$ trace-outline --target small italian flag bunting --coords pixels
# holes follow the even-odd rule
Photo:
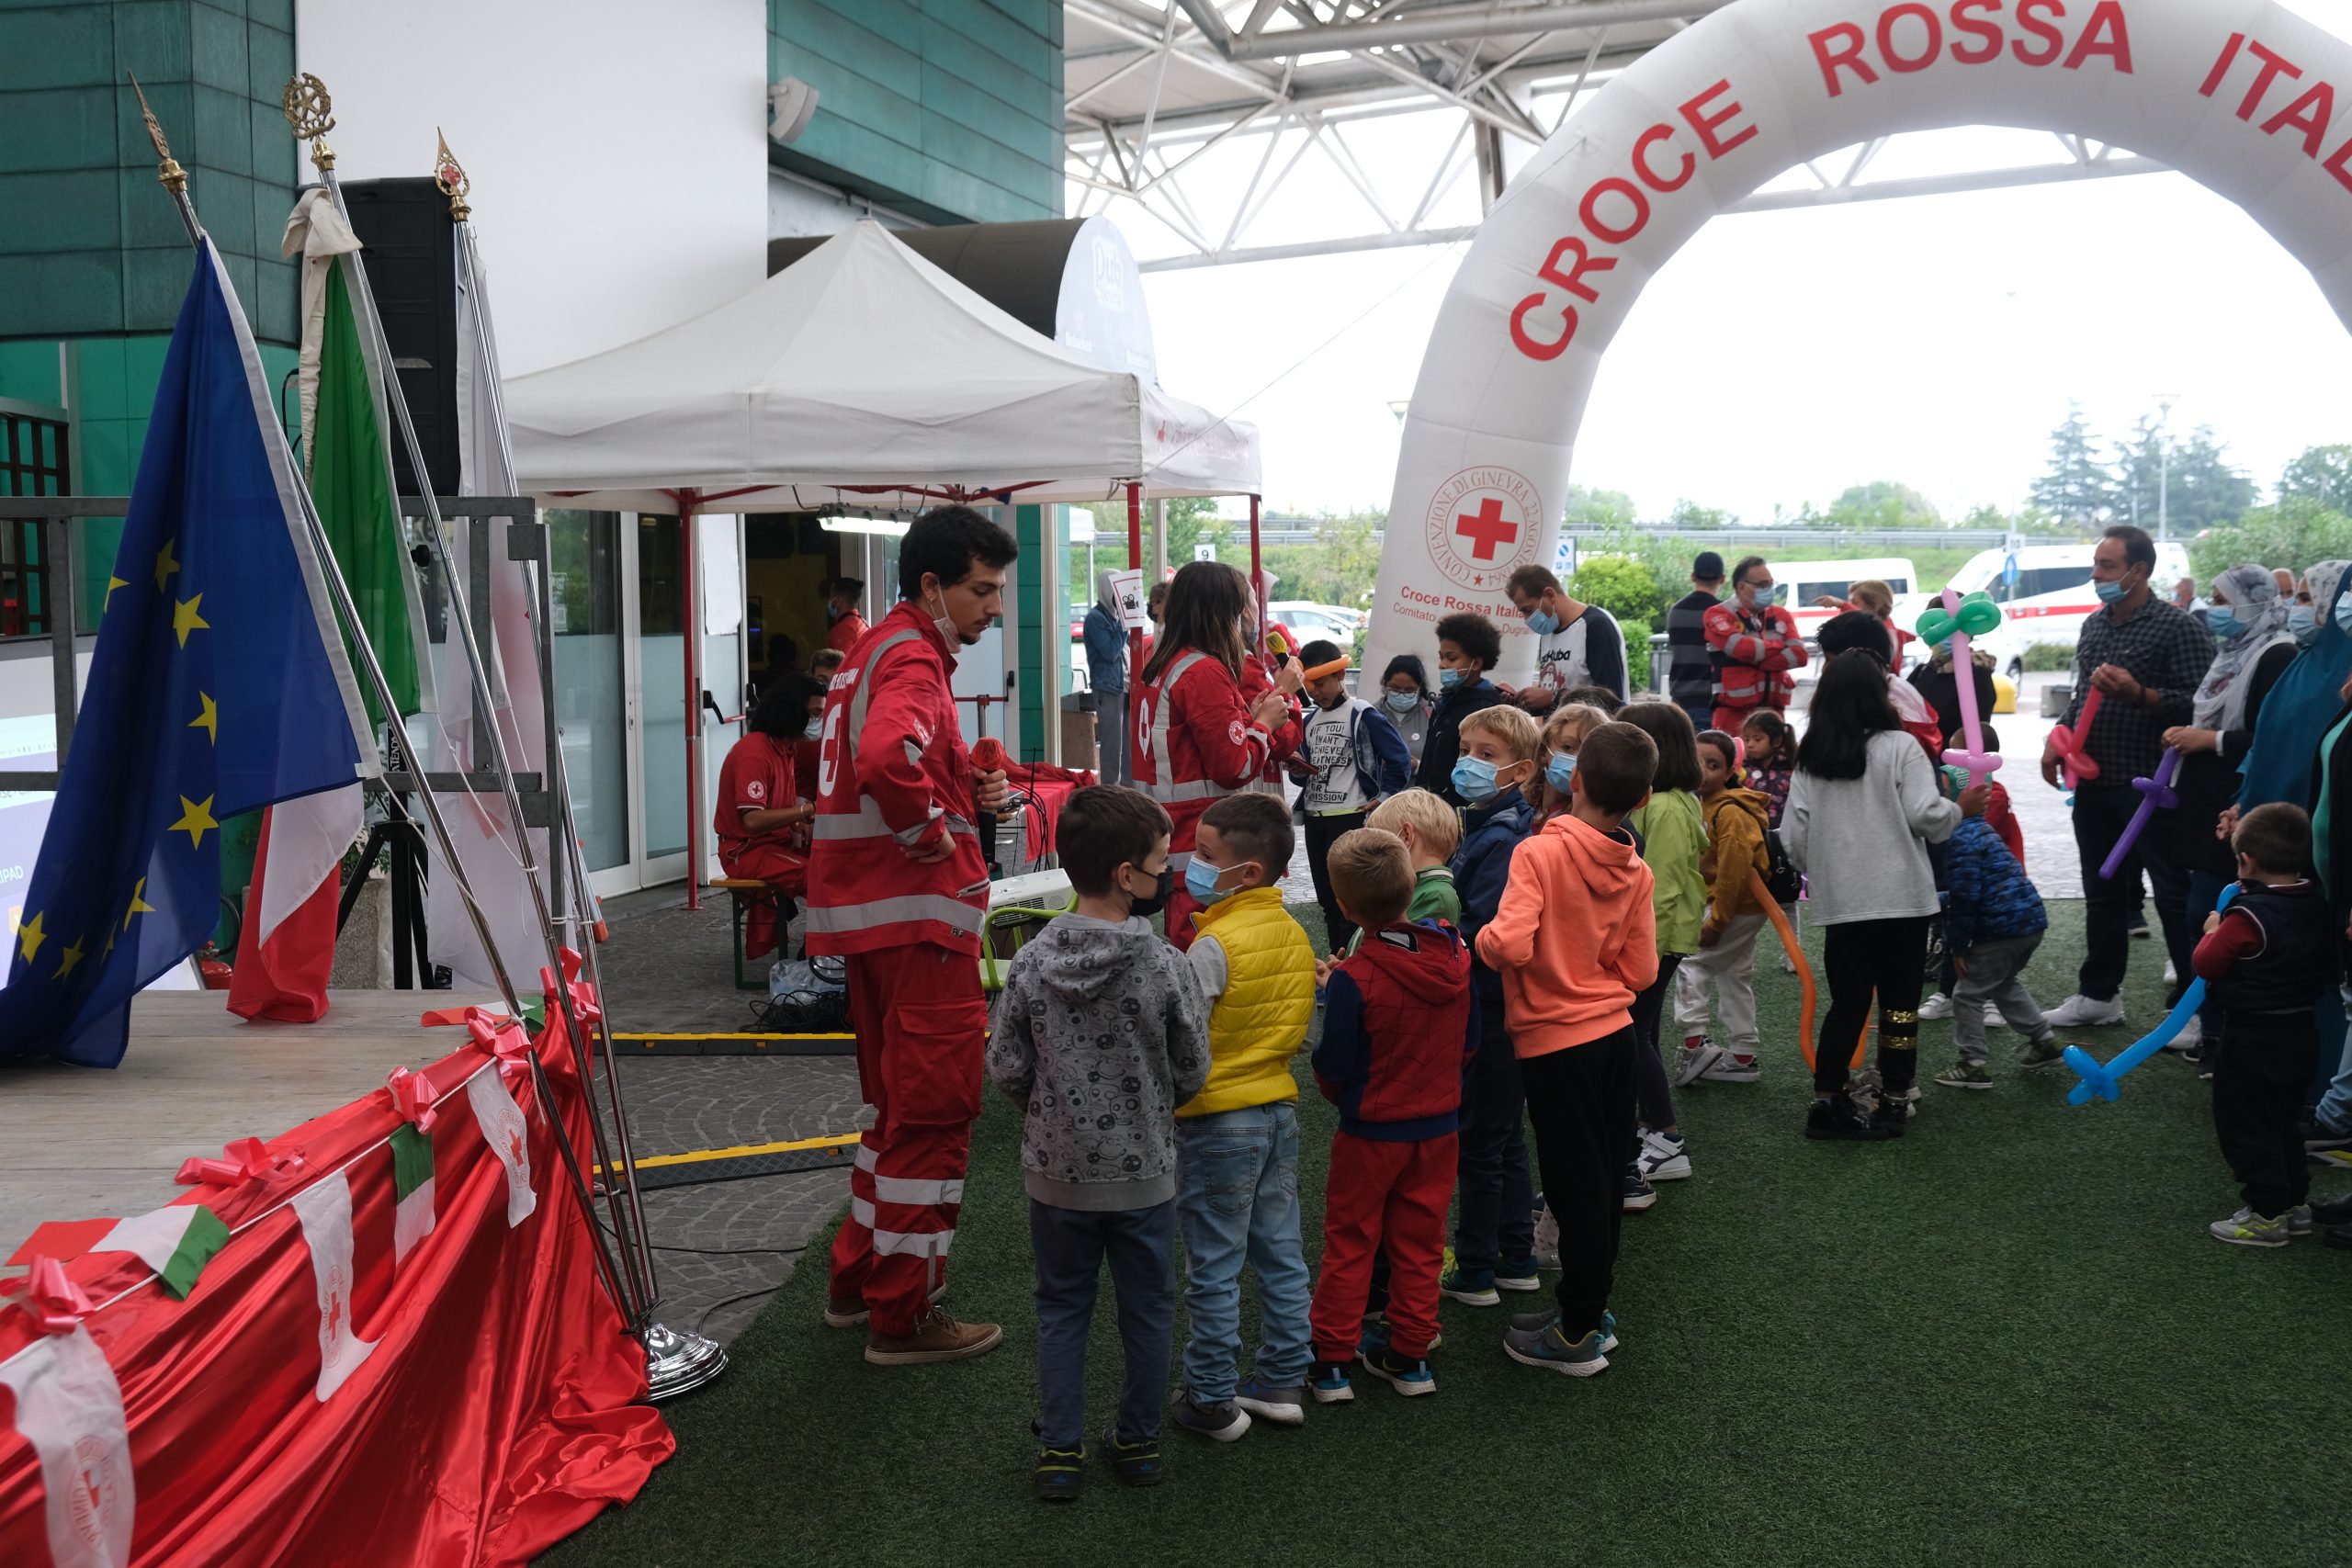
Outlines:
[[[405,1123],[391,1134],[390,1140],[396,1202],[394,1240],[396,1267],[435,1226],[435,1190],[432,1135]]]
[[[164,1289],[176,1299],[186,1300],[193,1289],[203,1268],[230,1240],[229,1227],[208,1207],[198,1202],[170,1205],[141,1216],[122,1220],[90,1247],[92,1252],[124,1251],[134,1253],[159,1275]]]

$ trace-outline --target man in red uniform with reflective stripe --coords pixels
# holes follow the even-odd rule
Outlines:
[[[844,955],[862,1091],[877,1116],[862,1138],[852,1179],[852,1211],[834,1241],[826,1324],[833,1327],[869,1326],[865,1359],[876,1365],[912,1364],[975,1357],[1001,1342],[998,1325],[959,1323],[935,1303],[959,1213],[972,1122],[980,1110],[986,1010],[977,965],[989,882],[973,816],[1006,804],[1005,774],[977,773],[959,732],[949,681],[954,660],[997,619],[1014,541],[971,508],[950,504],[919,516],[899,547],[900,603],[862,639],[831,685],[822,725],[807,943],[809,953]]]

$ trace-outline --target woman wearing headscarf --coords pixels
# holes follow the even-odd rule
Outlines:
[[[2215,579],[2204,611],[2220,649],[2192,699],[2192,724],[2166,730],[2163,741],[2183,754],[2173,784],[2179,802],[2171,821],[2174,852],[2188,875],[2187,916],[2190,930],[2199,930],[2236,873],[2234,854],[2215,830],[2240,788],[2239,767],[2250,748],[2268,694],[2300,652],[2289,600],[2282,598],[2269,568],[2250,564],[2233,568]],[[2220,1025],[2221,1011],[2210,999],[2196,1020],[2176,1038],[2176,1048],[2187,1049],[2202,1042],[2202,1024]]]
[[[1104,784],[1125,784],[1130,782],[1127,739],[1129,727],[1126,699],[1128,639],[1114,585],[1114,573],[1105,569],[1096,574],[1097,598],[1085,615],[1082,629],[1091,688],[1096,698],[1099,776]]]

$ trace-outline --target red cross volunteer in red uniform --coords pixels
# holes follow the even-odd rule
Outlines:
[[[996,1324],[961,1324],[936,1303],[959,1213],[973,1120],[980,1111],[986,1010],[977,966],[989,882],[973,817],[1006,803],[1005,774],[976,771],[960,734],[949,681],[954,660],[996,620],[1015,544],[1001,529],[967,507],[950,504],[919,516],[900,545],[901,602],[862,639],[832,682],[821,728],[818,810],[807,926],[808,953],[844,956],[862,1093],[877,1113],[855,1156],[850,1213],[833,1244],[827,1325],[869,1327],[865,1359],[882,1366],[958,1359],[988,1351],[1002,1338]]]
[[[1179,570],[1170,584],[1162,635],[1140,675],[1135,694],[1132,769],[1136,787],[1160,803],[1171,817],[1170,860],[1176,885],[1165,910],[1167,935],[1180,948],[1188,948],[1195,933],[1191,917],[1200,908],[1185,888],[1183,877],[1201,818],[1215,800],[1248,789],[1298,744],[1300,669],[1295,657],[1271,677],[1250,673],[1248,644],[1257,612],[1241,572],[1219,563],[1195,561]]]
[[[815,814],[815,803],[797,789],[791,745],[806,719],[805,681],[789,680],[775,683],[750,715],[745,736],[730,750],[718,773],[714,829],[721,867],[729,877],[765,881],[783,897],[797,897],[806,893],[808,863],[808,824]],[[752,904],[746,912],[744,957],[754,960],[779,947],[782,931],[775,902]]]

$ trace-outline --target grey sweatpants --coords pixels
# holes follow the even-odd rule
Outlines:
[[[1984,1015],[1984,1003],[1993,1002],[2007,1025],[2037,1042],[2054,1033],[2043,1021],[2042,1011],[2021,976],[2044,937],[2042,932],[2025,936],[1979,940],[1961,957],[1966,965],[1952,995],[1954,1038],[1961,1061],[1982,1064],[1987,1057]]]

